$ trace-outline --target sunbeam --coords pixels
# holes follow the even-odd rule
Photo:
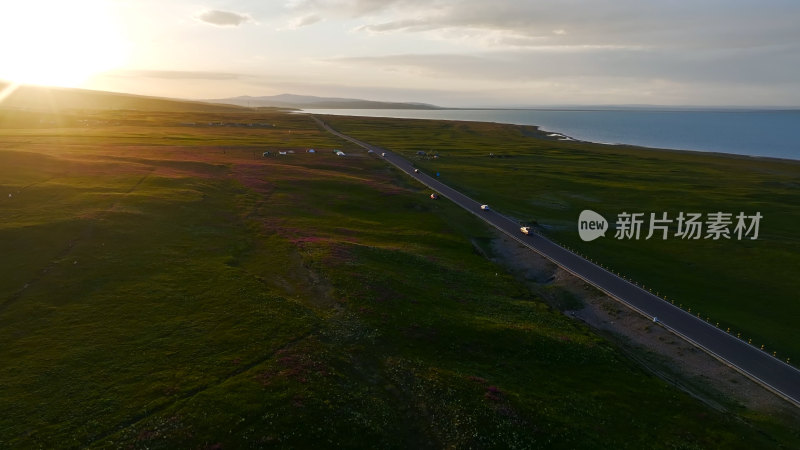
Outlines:
[[[16,82],[10,82],[4,86],[0,91],[0,104],[8,97],[16,91],[20,84]]]
[[[77,2],[34,1],[5,4],[0,20],[0,38],[3,48],[0,64],[0,77],[17,83],[77,87],[94,75],[120,66],[126,60],[127,46],[112,5],[95,0],[84,0]]]

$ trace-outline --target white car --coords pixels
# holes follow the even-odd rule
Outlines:
[[[414,169],[414,173],[419,173],[419,169]]]
[[[530,227],[526,226],[524,226],[520,228],[520,231],[524,234],[528,235],[532,232]]]
[[[480,209],[485,211],[489,211],[490,209],[488,205],[484,204],[480,206]]]
[[[386,157],[386,153],[384,152],[382,153],[381,154],[382,157]]]

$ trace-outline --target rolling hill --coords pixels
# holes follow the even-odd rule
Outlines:
[[[0,108],[7,108],[42,111],[84,110],[106,110],[113,109],[136,110],[145,110],[169,112],[240,112],[246,109],[238,106],[184,100],[91,90],[27,85],[19,85],[0,102]],[[8,88],[11,84],[0,81],[0,92]]]
[[[386,102],[345,98],[336,98],[309,96],[290,94],[281,94],[272,96],[242,96],[229,98],[204,100],[207,102],[254,107],[308,108],[317,109],[435,109],[442,109],[441,107],[429,104],[421,103],[393,102]]]

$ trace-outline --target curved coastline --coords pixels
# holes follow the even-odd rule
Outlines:
[[[607,140],[592,136],[592,129],[582,133],[573,126],[568,130],[553,124],[543,124],[530,117],[526,119],[525,113],[541,114],[562,113],[594,114],[611,113],[658,113],[663,118],[663,113],[674,114],[726,114],[733,113],[750,114],[773,113],[796,114],[797,124],[800,128],[800,111],[764,110],[753,111],[749,110],[689,110],[685,111],[665,110],[629,110],[607,109],[581,110],[573,109],[565,110],[543,109],[440,109],[434,110],[305,109],[297,112],[364,117],[375,117],[405,119],[485,122],[524,126],[535,126],[548,137],[566,141],[633,147],[645,149],[712,154],[720,156],[778,160],[800,164],[800,142],[793,146],[776,134],[759,127],[752,130],[750,140],[758,140],[758,145],[751,146],[759,149],[772,148],[776,144],[768,142],[762,143],[763,139],[772,139],[780,144],[781,151],[757,151],[741,148],[729,150],[724,141],[736,141],[737,145],[741,141],[725,135],[719,144],[706,147],[699,145],[675,145],[656,143],[644,143],[635,141],[655,140],[644,133],[642,136],[635,136],[631,139]],[[667,130],[685,130],[666,123],[658,132],[672,134]],[[710,133],[717,136],[725,133]],[[711,124],[720,126],[719,122]],[[650,114],[650,120],[655,115]],[[598,129],[598,125],[591,125]]]

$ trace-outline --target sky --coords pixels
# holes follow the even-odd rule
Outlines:
[[[214,0],[4,0],[0,12],[0,79],[26,83],[55,85],[180,98],[205,99],[250,95],[297,94],[431,103],[446,106],[630,105],[800,106],[800,2],[793,0],[539,0]]]

